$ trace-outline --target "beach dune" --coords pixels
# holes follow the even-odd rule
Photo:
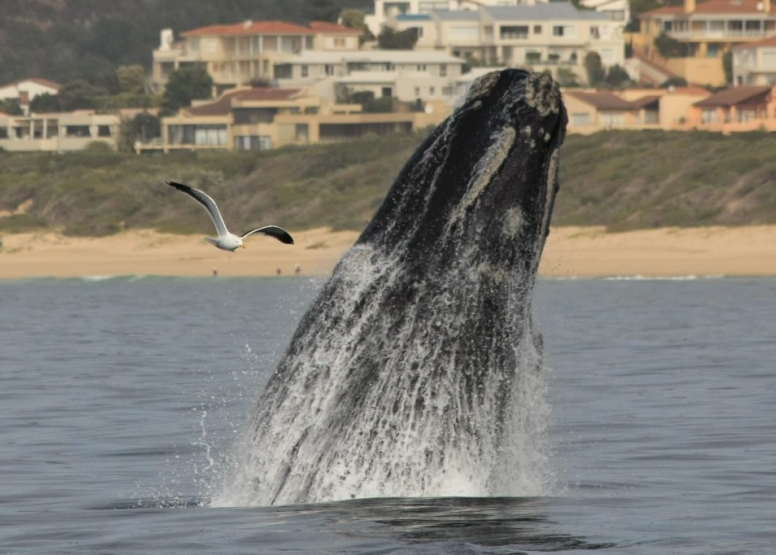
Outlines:
[[[133,230],[103,238],[81,238],[67,237],[51,232],[42,232],[4,235],[0,255],[0,279],[133,275],[190,276],[212,276],[214,272],[223,277],[294,275],[298,265],[300,275],[328,275],[344,253],[357,239],[359,232],[315,229],[292,233],[297,244],[284,245],[270,238],[258,237],[246,241],[246,249],[233,254],[215,249],[200,236],[165,234],[150,230]],[[609,234],[603,227],[557,227],[552,229],[540,267],[540,276],[559,278],[625,276],[663,277],[698,276],[776,276],[776,226],[752,226],[746,227],[669,228]]]

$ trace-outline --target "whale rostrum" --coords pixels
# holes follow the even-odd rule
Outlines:
[[[282,504],[377,496],[416,496],[534,494],[524,474],[543,464],[541,449],[530,447],[533,397],[541,362],[541,340],[531,321],[531,297],[558,187],[559,149],[564,137],[567,118],[558,87],[549,76],[511,69],[490,73],[476,80],[450,117],[429,135],[398,175],[385,200],[352,249],[346,253],[300,323],[285,354],[263,392],[243,443],[236,450],[233,467],[213,504],[248,505]]]

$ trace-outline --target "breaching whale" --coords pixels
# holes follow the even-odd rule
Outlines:
[[[557,84],[547,75],[510,69],[487,74],[475,81],[457,108],[419,147],[398,176],[383,203],[352,249],[344,256],[301,321],[286,352],[266,386],[243,442],[239,445],[222,491],[213,497],[212,505],[269,505],[381,496],[505,495],[505,476],[520,463],[508,447],[512,437],[530,425],[531,416],[524,391],[539,370],[542,342],[530,319],[532,291],[558,188],[559,149],[564,137],[567,118]]]

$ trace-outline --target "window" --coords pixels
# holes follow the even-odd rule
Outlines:
[[[610,127],[615,126],[622,126],[624,123],[624,114],[619,112],[600,112],[600,121],[602,126],[606,126]]]
[[[325,64],[324,70],[325,68],[325,73],[327,76],[331,76],[334,75],[334,65],[330,64]]]
[[[431,86],[433,87],[429,87],[429,94],[430,96],[434,96],[436,93],[435,87]]]
[[[198,54],[199,52],[200,43],[198,38],[192,38],[187,41],[188,49],[188,51],[192,54]]]
[[[577,114],[572,114],[571,121],[572,126],[586,126],[590,125],[590,115],[587,113],[575,113]]]
[[[553,36],[556,37],[572,38],[575,37],[575,26],[558,26],[553,26]]]
[[[0,127],[0,139],[5,139],[9,138],[8,129],[7,127]]]
[[[644,124],[659,124],[659,114],[658,110],[644,110]]]
[[[334,46],[338,48],[343,48],[346,46],[346,42],[345,38],[338,37],[340,38],[334,38]]]
[[[538,35],[538,34],[542,34],[542,26],[540,25],[534,25],[533,28],[533,34]]]
[[[600,39],[600,31],[598,26],[591,26],[590,29],[590,37],[593,39]]]
[[[440,67],[440,77],[447,77],[447,65],[445,64],[441,64]]]
[[[526,52],[525,59],[526,63],[530,64],[539,63],[541,60],[541,54],[540,52],[532,51],[528,51],[530,52]]]
[[[301,65],[301,76],[302,78],[306,78],[309,77],[309,66],[307,65]]]
[[[251,50],[253,54],[259,54],[261,51],[261,37],[259,36],[255,36],[251,38]]]
[[[111,126],[109,125],[99,125],[98,128],[98,137],[108,137],[112,136],[111,130]]]
[[[418,64],[416,67],[416,68],[418,72],[422,72],[426,71],[426,65],[424,64]]]
[[[701,114],[701,119],[702,123],[707,124],[714,124],[718,122],[718,114],[716,109],[704,109]]]
[[[238,150],[268,150],[272,148],[272,141],[270,136],[264,136],[253,135],[251,136],[239,136],[235,137],[235,148]]]
[[[420,87],[414,87],[414,95],[417,97],[419,97],[421,93],[421,91]]]
[[[65,136],[70,137],[91,137],[89,126],[87,125],[68,125],[65,129]]]
[[[390,87],[383,87],[381,90],[381,96],[389,98],[393,96],[392,93],[392,88]]]
[[[500,26],[500,39],[524,39],[528,38],[529,27],[526,25],[519,26]]]
[[[718,57],[721,49],[720,47],[720,43],[708,43],[707,50],[707,57],[715,58]]]

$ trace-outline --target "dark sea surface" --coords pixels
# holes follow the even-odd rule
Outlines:
[[[776,279],[539,281],[533,310],[544,340],[552,413],[549,433],[556,483],[546,496],[521,498],[373,499],[272,508],[209,508],[208,501],[219,486],[232,444],[237,440],[264,384],[320,283],[306,279],[177,279],[149,278],[0,281],[0,554],[37,553],[55,554],[424,553],[443,554],[611,551],[632,554],[721,554],[776,553]]]

